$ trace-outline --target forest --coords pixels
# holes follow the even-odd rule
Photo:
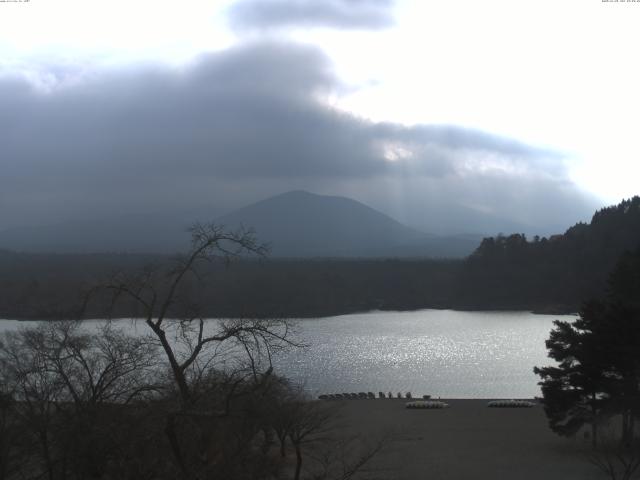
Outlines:
[[[371,310],[408,310],[424,308],[486,309],[513,309],[555,313],[577,312],[582,299],[603,295],[606,290],[607,278],[620,255],[640,246],[640,196],[597,211],[589,223],[578,223],[560,235],[528,239],[522,233],[485,238],[473,254],[463,260],[417,258],[411,259],[271,259],[267,256],[239,257],[230,262],[211,262],[201,267],[199,279],[186,282],[183,288],[196,296],[204,314],[211,317],[315,317]],[[110,253],[74,255],[33,254],[0,251],[0,317],[16,319],[74,318],[80,315],[97,318],[109,316],[137,316],[136,305],[120,304],[113,312],[108,301],[94,301],[90,309],[82,311],[86,294],[95,286],[118,274],[152,270],[179,262],[179,257]]]

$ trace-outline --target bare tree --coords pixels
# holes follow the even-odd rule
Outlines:
[[[347,434],[338,421],[340,405],[310,400],[300,390],[285,384],[277,399],[277,407],[272,420],[273,427],[280,441],[280,453],[283,459],[286,455],[285,442],[287,438],[291,441],[295,454],[295,460],[293,472],[293,479],[309,478],[315,480],[347,480],[353,478],[364,470],[371,460],[386,447],[391,438],[389,434],[371,436],[366,442],[359,435]]]
[[[190,252],[169,267],[149,268],[135,275],[120,273],[100,288],[112,293],[112,307],[121,299],[127,299],[135,304],[152,336],[163,352],[179,401],[179,408],[167,415],[165,431],[176,461],[186,478],[196,478],[198,458],[189,463],[185,457],[190,450],[182,445],[191,441],[188,437],[193,431],[181,437],[180,432],[188,422],[192,422],[192,428],[201,431],[197,436],[203,439],[199,451],[205,451],[204,440],[212,438],[205,430],[221,424],[215,420],[229,415],[231,399],[236,395],[247,395],[262,389],[264,380],[272,371],[272,355],[280,349],[297,345],[292,339],[290,322],[282,320],[245,318],[207,321],[202,314],[202,309],[190,288],[194,283],[203,284],[203,268],[211,262],[220,261],[227,263],[243,255],[264,256],[268,248],[256,240],[253,231],[242,228],[234,232],[216,224],[197,224],[191,229],[192,241]],[[210,402],[212,397],[218,398],[214,391],[224,391],[225,404],[220,409],[220,402]],[[221,383],[211,382],[215,379],[226,379]]]
[[[7,480],[14,477],[20,469],[20,461],[18,449],[23,439],[21,433],[20,428],[16,421],[15,414],[15,409],[16,403],[11,394],[5,391],[4,385],[0,382],[0,480]]]
[[[65,478],[68,469],[97,468],[102,462],[79,462],[88,455],[80,455],[78,449],[106,458],[106,452],[116,447],[109,443],[109,431],[102,428],[112,423],[109,407],[126,405],[137,399],[145,398],[155,387],[156,356],[153,346],[139,338],[128,336],[106,324],[93,333],[83,329],[77,322],[55,321],[5,334],[0,341],[0,364],[3,383],[8,393],[15,402],[11,415],[32,438],[37,448],[33,451],[39,461],[21,462],[30,464],[34,478],[39,476],[37,463],[42,464],[40,469],[49,479]],[[101,444],[93,443],[87,446],[87,439],[91,430],[96,432],[95,439],[100,439]]]
[[[31,340],[32,332],[28,330],[6,333],[0,343],[0,364],[3,380],[10,395],[20,403],[20,408],[16,408],[13,413],[18,419],[23,428],[29,432],[35,446],[35,455],[28,455],[32,468],[37,471],[42,469],[42,475],[51,480],[56,476],[55,468],[57,461],[53,438],[54,425],[56,421],[57,404],[66,400],[63,383],[59,377],[52,375],[44,357],[38,349],[33,349]]]
[[[375,457],[387,447],[392,438],[390,434],[383,434],[367,440],[364,440],[358,435],[340,437],[324,443],[322,447],[312,456],[319,466],[317,473],[312,475],[313,480],[349,480],[364,472]]]
[[[208,263],[218,260],[227,262],[243,254],[264,255],[266,248],[256,242],[251,231],[230,232],[216,225],[196,226],[192,231],[192,247],[188,255],[169,266],[144,269],[134,274],[121,272],[95,290],[105,292],[114,309],[119,301],[133,302],[142,316],[146,335],[127,336],[110,321],[97,328],[70,321],[50,323],[8,334],[0,340],[0,380],[10,398],[18,401],[7,405],[38,447],[21,457],[25,479],[146,478],[170,479],[238,478],[270,480],[281,477],[286,468],[298,480],[305,474],[310,478],[352,478],[378,450],[362,448],[357,455],[346,452],[354,442],[337,438],[332,405],[310,401],[288,382],[273,373],[272,360],[278,350],[299,345],[292,337],[291,325],[283,320],[246,318],[206,321],[196,295],[202,293],[203,277]],[[275,436],[279,438],[282,457],[269,453]],[[286,442],[291,442],[296,457],[286,456]]]
[[[231,352],[242,353],[257,377],[259,361],[266,358],[269,363],[274,350],[293,343],[290,337],[290,325],[285,321],[246,319],[237,319],[222,321],[214,325],[207,324],[197,303],[181,290],[189,276],[199,281],[201,277],[200,265],[219,260],[227,263],[242,255],[265,256],[268,247],[257,242],[252,230],[242,229],[230,231],[221,226],[213,224],[197,224],[191,229],[192,243],[190,252],[183,258],[177,259],[175,265],[167,269],[147,269],[137,275],[117,275],[103,287],[113,293],[113,304],[121,297],[126,297],[135,302],[143,313],[144,321],[159,343],[166,357],[183,406],[187,408],[194,403],[194,383],[226,347],[227,361]],[[180,316],[179,320],[171,319],[172,315]]]
[[[311,402],[301,399],[290,405],[291,423],[289,427],[289,437],[294,447],[296,456],[296,460],[294,480],[299,480],[302,468],[303,458],[303,446],[309,443],[318,441],[331,430],[330,420],[333,418],[333,410],[326,404],[318,402]]]

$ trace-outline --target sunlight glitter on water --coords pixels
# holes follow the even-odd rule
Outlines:
[[[550,364],[544,344],[555,318],[571,319],[571,316],[536,315],[526,312],[464,312],[445,310],[423,310],[412,312],[375,312],[301,321],[300,330],[303,340],[311,346],[307,350],[290,352],[276,360],[277,371],[304,385],[310,394],[370,391],[400,392],[411,391],[415,395],[425,394],[453,398],[530,398],[540,394],[536,376],[532,373],[533,366]]]
[[[526,312],[465,312],[449,310],[422,310],[409,312],[372,312],[298,321],[299,339],[310,347],[280,354],[274,360],[276,372],[302,385],[310,394],[373,391],[412,392],[415,397],[425,394],[450,398],[532,398],[540,393],[533,367],[552,364],[547,356],[544,342],[548,337],[554,319],[572,320],[574,316],[538,315]],[[120,325],[131,333],[146,334],[146,327],[140,322],[121,320]],[[1,320],[0,332],[38,323]],[[87,327],[100,325],[102,321],[87,321]]]

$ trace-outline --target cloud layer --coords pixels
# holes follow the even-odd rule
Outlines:
[[[340,29],[378,29],[388,27],[393,24],[392,8],[393,0],[240,0],[232,5],[228,13],[230,23],[233,28],[241,31],[252,30],[264,31],[284,28],[307,27],[328,27]]]
[[[455,209],[470,206],[500,218],[572,224],[594,205],[569,182],[560,154],[483,132],[452,126],[405,126],[389,123],[375,123],[329,107],[324,99],[343,88],[322,52],[312,47],[276,42],[244,45],[201,57],[185,68],[152,67],[95,72],[75,79],[71,76],[46,93],[33,88],[26,80],[15,77],[0,77],[0,142],[3,146],[0,185],[0,228],[127,212],[143,213],[185,209],[216,203],[235,207],[262,197],[297,188],[353,196],[429,230],[439,230],[433,222],[446,220],[454,231],[469,231]],[[552,208],[549,199],[559,203]]]

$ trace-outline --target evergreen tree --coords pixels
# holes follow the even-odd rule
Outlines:
[[[540,384],[543,393],[545,410],[552,430],[561,435],[572,435],[587,423],[591,425],[594,445],[597,440],[597,422],[611,416],[618,415],[622,418],[622,441],[628,445],[633,438],[634,422],[640,413],[640,308],[637,301],[640,293],[640,282],[637,282],[640,254],[639,250],[623,256],[611,276],[609,293],[605,300],[593,300],[585,302],[578,319],[573,322],[554,321],[555,327],[546,343],[550,357],[559,362],[557,367],[534,368],[534,372],[542,378]]]
[[[593,443],[597,442],[597,431],[596,424],[601,412],[610,400],[607,389],[607,375],[604,370],[603,349],[593,332],[594,325],[602,315],[604,305],[596,301],[585,303],[578,319],[574,322],[554,321],[555,328],[546,342],[550,357],[558,362],[558,367],[535,367],[534,372],[542,378],[540,384],[544,398],[544,407],[552,430],[560,435],[571,436],[586,424],[591,425]]]

